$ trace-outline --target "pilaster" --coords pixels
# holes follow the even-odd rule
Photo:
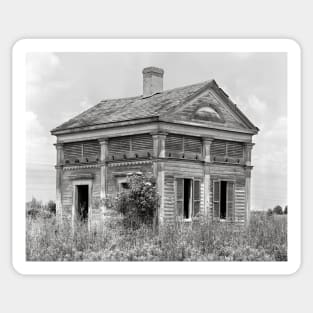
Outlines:
[[[160,198],[159,213],[158,211],[159,222],[162,223],[164,216],[164,181],[165,177],[164,168],[164,163],[163,161],[159,159],[165,158],[165,145],[166,135],[168,134],[161,132],[156,132],[158,133],[153,133],[151,134],[153,139],[153,156],[155,159],[153,165],[153,171],[156,182],[157,190]]]
[[[108,150],[108,138],[101,138],[100,140],[99,138],[100,150],[100,159],[101,163],[100,168],[100,198],[102,201],[106,198],[107,182],[107,164],[109,151]],[[102,203],[101,207],[102,213],[104,213],[105,209],[103,202]]]
[[[210,211],[210,173],[211,153],[211,145],[213,141],[213,138],[205,137],[202,138],[203,148],[203,159],[205,163],[204,164],[204,214],[208,217],[209,217]]]
[[[254,143],[245,143],[245,147],[244,148],[245,154],[244,159],[245,157],[245,165],[250,166],[251,166],[251,155],[252,149],[254,145]]]
[[[203,160],[206,162],[211,162],[211,145],[213,141],[213,138],[205,137],[202,138],[203,148]]]
[[[56,143],[55,145],[57,153],[56,163],[57,161],[57,163],[55,167],[56,169],[56,214],[57,218],[61,223],[62,221],[62,183],[63,163],[64,159],[63,144],[61,143]]]

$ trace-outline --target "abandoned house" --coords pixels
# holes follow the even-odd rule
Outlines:
[[[66,218],[74,222],[78,219],[88,221],[91,225],[102,221],[106,209],[100,200],[116,194],[127,187],[127,178],[130,174],[140,172],[146,175],[155,177],[160,198],[159,221],[170,221],[180,219],[191,221],[200,211],[211,220],[244,223],[249,220],[250,202],[250,193],[252,136],[259,131],[230,99],[214,80],[204,82],[170,90],[163,90],[163,69],[153,67],[143,69],[143,94],[135,97],[100,101],[101,102],[52,130],[51,133],[57,137],[56,194],[57,214],[62,219]]]

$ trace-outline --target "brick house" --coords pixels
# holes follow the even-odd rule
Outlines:
[[[138,172],[155,177],[157,182],[157,188],[161,198],[159,214],[160,221],[170,221],[178,218],[190,221],[200,212],[205,214],[211,220],[244,223],[248,221],[250,208],[250,192],[252,136],[259,131],[230,99],[214,80],[163,91],[163,69],[148,67],[143,70],[143,94],[135,97],[109,100],[103,101],[52,130],[51,133],[57,137],[56,193],[57,215],[74,221],[83,218],[91,224],[101,222],[106,208],[98,204],[100,200],[117,193],[127,187],[127,178],[129,174]]]

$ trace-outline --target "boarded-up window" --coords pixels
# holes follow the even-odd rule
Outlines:
[[[234,192],[235,186],[234,182],[230,181],[214,181],[213,184],[213,219],[217,220],[221,220],[225,219],[229,221],[234,221],[235,217],[235,190]]]
[[[68,143],[64,144],[64,156],[65,162],[69,162],[73,161],[78,160],[81,162],[93,161],[99,159],[100,157],[100,145],[98,141],[96,140],[90,140],[92,141],[78,142]]]
[[[202,150],[202,142],[201,138],[190,136],[185,136],[173,134],[169,134],[166,136],[165,145],[165,149],[170,151],[185,152],[189,152],[194,153],[201,154]]]
[[[219,140],[215,140],[212,142],[211,149],[211,155],[214,156],[221,156],[235,158],[243,158],[243,152],[244,148],[243,144],[239,142],[235,142]]]

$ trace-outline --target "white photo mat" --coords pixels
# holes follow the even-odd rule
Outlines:
[[[213,275],[230,274],[293,274],[299,269],[301,262],[301,49],[295,41],[288,39],[23,39],[14,44],[12,51],[12,194],[12,261],[14,269],[20,274],[87,274],[98,275],[102,274],[119,275],[131,274],[176,275],[202,275],[209,274]],[[287,89],[288,123],[288,247],[288,261],[284,262],[34,262],[26,261],[26,247],[25,240],[26,230],[25,201],[26,181],[25,142],[26,64],[25,59],[28,52],[285,52],[287,56]]]

